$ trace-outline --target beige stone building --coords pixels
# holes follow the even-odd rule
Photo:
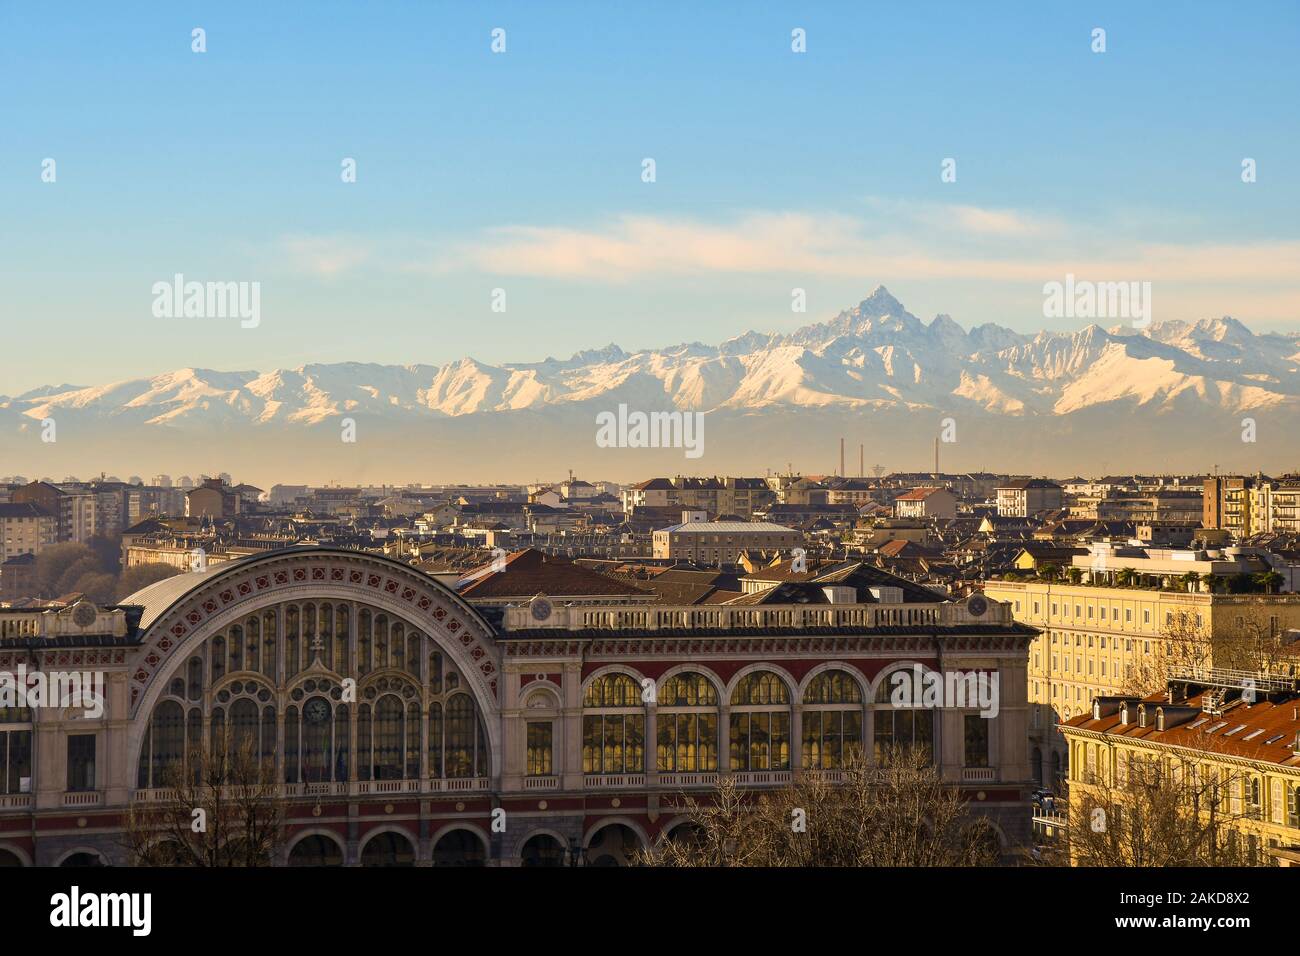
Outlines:
[[[1233,595],[1180,592],[1131,587],[1100,587],[1040,581],[989,581],[984,589],[987,596],[1010,605],[1015,620],[1042,631],[1031,645],[1029,662],[1030,758],[1036,779],[1050,786],[1068,769],[1068,751],[1056,723],[1070,720],[1091,706],[1093,697],[1121,695],[1147,683],[1158,689],[1171,669],[1190,663],[1211,666],[1214,647],[1238,646],[1242,640],[1257,637],[1283,645],[1300,625],[1300,595]]]
[[[804,543],[803,536],[795,529],[768,522],[706,521],[689,521],[653,532],[653,558],[677,559],[709,565],[738,564],[742,553],[749,551],[785,552]]]
[[[57,517],[38,505],[28,503],[0,503],[0,562],[25,554],[37,554],[46,547],[57,542]]]
[[[1249,693],[1243,693],[1241,675],[1210,670],[1185,681],[1171,681],[1167,691],[1145,697],[1101,697],[1060,727],[1071,753],[1069,780],[1072,826],[1081,825],[1089,796],[1123,790],[1126,774],[1141,763],[1159,766],[1169,779],[1188,787],[1188,792],[1217,799],[1217,814],[1242,842],[1248,860],[1261,864],[1271,857],[1284,866],[1300,864],[1300,681],[1257,675]]]
[[[1041,511],[1061,509],[1063,502],[1063,490],[1061,486],[1049,480],[1043,479],[1028,479],[1007,482],[996,487],[996,500],[998,515],[1002,517],[1027,517]]]
[[[904,518],[951,518],[957,515],[957,498],[945,488],[928,487],[913,489],[899,496],[894,503],[896,517]]]

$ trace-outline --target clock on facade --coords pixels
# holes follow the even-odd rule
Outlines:
[[[307,702],[304,708],[304,716],[307,721],[314,724],[318,724],[323,722],[328,719],[330,710],[328,703],[323,698],[313,698]]]

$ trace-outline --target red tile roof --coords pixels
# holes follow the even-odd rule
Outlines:
[[[1300,756],[1293,751],[1293,744],[1300,729],[1300,697],[1292,697],[1280,702],[1261,701],[1251,704],[1239,701],[1228,703],[1218,715],[1201,712],[1206,691],[1170,704],[1164,694],[1153,695],[1140,702],[1147,707],[1147,727],[1139,727],[1135,699],[1130,703],[1129,724],[1122,724],[1120,710],[1094,719],[1090,709],[1060,725],[1174,747],[1228,755],[1291,767],[1300,767]],[[1166,731],[1156,731],[1156,708],[1165,708],[1167,716]],[[1171,712],[1178,723],[1168,723]]]
[[[492,571],[490,561],[465,574],[467,579],[479,576],[459,592],[471,601],[489,598],[529,597],[540,593],[555,596],[643,596],[649,592],[631,584],[579,565],[565,558],[547,555],[532,548],[506,556],[504,570]]]

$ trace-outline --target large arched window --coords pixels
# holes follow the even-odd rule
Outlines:
[[[743,676],[733,690],[730,703],[730,766],[732,771],[788,770],[790,766],[790,697],[786,684],[777,674],[767,671],[756,671]]]
[[[483,752],[482,735],[472,699],[465,693],[459,693],[452,696],[446,703],[443,751],[445,777],[456,778],[482,775],[484,768],[481,758]]]
[[[286,678],[291,678],[299,672],[299,650],[301,627],[301,616],[299,608],[295,605],[289,605],[284,612],[285,629],[284,640],[284,673]]]
[[[659,772],[709,772],[717,770],[718,727],[718,694],[713,684],[704,675],[694,672],[683,672],[667,678],[658,693],[658,709],[656,717],[656,761]]]
[[[274,680],[277,678],[277,658],[278,654],[277,623],[277,616],[275,611],[269,610],[263,614],[262,622],[263,648],[261,658],[262,674]]]
[[[488,776],[491,764],[484,716],[450,657],[409,622],[364,605],[306,601],[267,607],[210,637],[203,647],[180,663],[162,685],[167,691],[154,709],[141,746],[137,785],[159,788],[163,767],[197,750],[219,747],[226,738],[253,741],[254,752],[281,766],[284,781],[289,784]],[[9,728],[0,726],[0,787],[19,786],[16,764],[30,777],[30,730],[19,744],[11,742]],[[344,703],[340,677],[358,680],[358,701]]]
[[[400,699],[393,694],[386,694],[375,704],[375,720],[373,750],[373,780],[403,779],[403,748],[404,708]]]
[[[165,786],[169,767],[181,765],[184,761],[186,724],[184,711],[180,702],[166,698],[155,707],[143,741],[138,771],[137,787],[144,789]]]
[[[583,764],[585,773],[598,774],[638,773],[644,771],[645,712],[639,684],[625,673],[603,675],[591,680],[584,693],[583,736]]]
[[[372,668],[371,663],[373,616],[369,608],[362,608],[358,614],[357,667],[358,673],[362,675],[369,673]]]
[[[805,769],[830,769],[843,767],[847,756],[862,747],[863,698],[859,684],[852,675],[842,670],[829,670],[816,675],[808,685],[803,695],[802,732],[802,764]]]
[[[873,717],[874,728],[873,735],[874,759],[877,764],[885,763],[896,749],[906,750],[921,749],[933,762],[934,738],[934,711],[920,706],[920,688],[913,695],[904,695],[904,703],[901,707],[894,699],[895,683],[887,677],[881,680],[876,693]]]

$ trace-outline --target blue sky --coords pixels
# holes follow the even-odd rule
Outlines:
[[[786,330],[829,317],[883,283],[919,317],[946,311],[967,327],[990,320],[1023,330],[1086,324],[1042,317],[1042,285],[1069,272],[1098,280],[1152,280],[1157,321],[1232,314],[1256,330],[1300,328],[1300,125],[1296,120],[1300,4],[1018,3],[984,4],[217,3],[31,4],[0,2],[0,322],[0,395],[48,383],[93,384],[189,366],[262,370],[314,361],[445,362],[468,354],[485,361],[536,360],[614,341],[629,349],[727,338],[748,329]],[[150,286],[177,273],[199,280],[261,282],[263,319],[255,330],[224,319],[155,319]],[[807,288],[808,314],[791,313],[791,288]],[[1242,158],[1257,160],[1258,182],[1241,183]],[[357,160],[358,182],[340,182],[343,158]],[[208,52],[191,52],[192,28],[206,29]],[[956,158],[957,182],[940,182],[940,162]],[[807,53],[790,51],[794,27],[807,30]],[[1106,53],[1090,51],[1092,28],[1106,29]],[[492,54],[490,32],[506,30],[506,53]],[[506,289],[506,313],[490,310],[492,289]],[[56,159],[57,182],[41,182],[43,159]],[[657,181],[641,181],[643,158],[655,159]]]

